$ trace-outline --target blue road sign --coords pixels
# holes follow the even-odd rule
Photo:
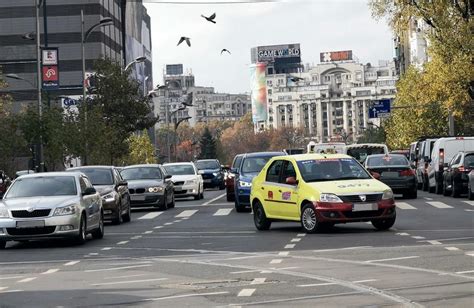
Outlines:
[[[390,116],[391,106],[391,100],[389,99],[382,99],[380,100],[373,101],[373,102],[369,109],[369,118],[379,118],[386,117]]]

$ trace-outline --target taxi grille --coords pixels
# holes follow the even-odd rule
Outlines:
[[[366,194],[368,195],[360,194],[356,195],[349,195],[339,196],[339,197],[343,202],[350,203],[364,203],[377,202],[381,200],[383,194]],[[361,200],[360,196],[363,196],[361,195],[366,196],[366,200],[364,201]]]
[[[11,211],[13,217],[16,218],[25,218],[44,217],[49,216],[51,210],[49,209],[38,209],[31,212],[25,211],[27,210],[15,210]]]

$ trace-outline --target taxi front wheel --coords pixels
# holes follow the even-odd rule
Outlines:
[[[255,225],[258,230],[269,230],[271,225],[271,220],[269,220],[266,216],[264,209],[262,205],[259,201],[256,201],[254,205],[254,210],[253,208],[254,216],[254,221]]]
[[[317,220],[316,212],[313,205],[311,204],[306,204],[303,208],[301,214],[301,224],[306,233],[315,233],[320,228],[320,224]]]
[[[393,217],[384,219],[374,220],[371,221],[373,226],[377,229],[382,231],[383,230],[387,230],[391,228],[394,224],[396,219],[396,216]]]

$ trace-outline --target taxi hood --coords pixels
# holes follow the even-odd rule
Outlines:
[[[391,188],[385,184],[377,180],[373,179],[365,179],[361,180],[346,180],[332,181],[310,182],[306,184],[322,193],[330,193],[338,195],[344,195],[354,193],[381,193],[386,190]]]

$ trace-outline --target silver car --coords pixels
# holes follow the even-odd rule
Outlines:
[[[46,238],[72,238],[76,244],[83,244],[86,240],[87,233],[91,233],[94,238],[101,239],[104,234],[104,217],[101,197],[84,174],[77,172],[53,172],[49,173],[40,173],[22,176],[13,182],[0,202],[0,249],[5,248],[7,241],[22,240],[30,240]]]

